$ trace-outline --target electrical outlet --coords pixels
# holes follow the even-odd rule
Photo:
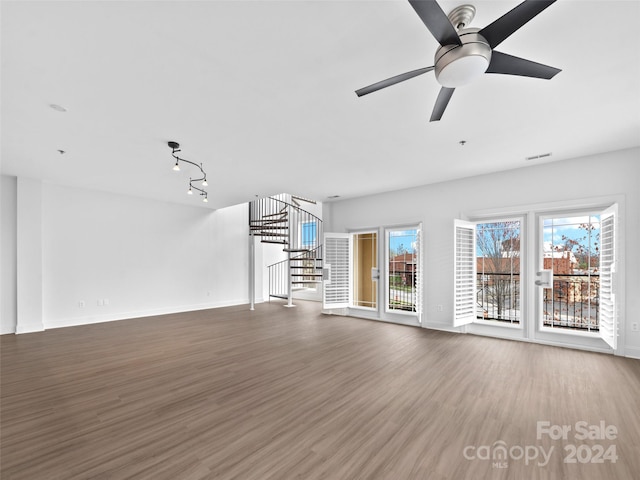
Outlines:
[[[78,302],[78,306],[79,308],[83,308],[85,307],[85,303],[83,300]]]
[[[97,306],[99,306],[99,307],[104,305],[104,301],[102,299],[98,299],[97,302]]]
[[[104,299],[103,301],[103,305],[106,306],[110,305],[109,304],[109,299]]]
[[[443,312],[443,305],[439,305],[441,304],[437,305],[436,306],[436,310],[439,312]]]
[[[632,331],[636,332],[640,331],[640,327],[638,322],[634,322],[631,324],[632,330]]]

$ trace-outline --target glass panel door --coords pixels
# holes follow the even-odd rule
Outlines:
[[[503,220],[476,224],[476,273],[477,277],[476,298],[476,315],[479,320],[497,322],[502,324],[519,325],[521,318],[521,300],[520,296],[521,288],[521,220]]]
[[[552,270],[552,282],[548,285],[541,284],[542,292],[541,327],[547,330],[595,333],[599,332],[600,280],[600,243],[601,229],[599,212],[590,212],[583,214],[563,214],[541,217],[541,238],[539,256],[539,269]]]
[[[419,265],[418,252],[418,227],[411,228],[387,230],[387,259],[388,263],[387,278],[387,300],[386,311],[397,313],[413,313],[417,312],[416,303],[416,282]]]

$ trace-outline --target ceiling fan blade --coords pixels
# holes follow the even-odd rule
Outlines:
[[[557,0],[527,0],[522,3],[478,32],[481,35],[487,40],[492,49],[494,48],[516,31]]]
[[[430,122],[436,121],[440,120],[446,108],[455,89],[455,88],[442,87],[437,98],[430,120]]]
[[[415,77],[433,70],[436,67],[432,66],[415,70],[398,75],[375,83],[366,87],[356,90],[356,94],[360,97],[367,94],[371,93]]]
[[[551,79],[562,70],[545,65],[521,58],[502,53],[493,50],[490,63],[486,73],[514,75],[546,79]]]
[[[443,10],[435,0],[409,0],[409,2],[434,37],[442,46],[447,45],[463,45],[456,30]]]

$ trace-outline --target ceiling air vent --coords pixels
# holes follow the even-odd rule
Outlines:
[[[548,157],[549,157],[553,154],[550,152],[548,153],[547,153],[526,157],[525,160],[528,161],[536,160]]]

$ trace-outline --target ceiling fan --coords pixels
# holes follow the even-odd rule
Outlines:
[[[407,72],[367,86],[356,91],[358,97],[368,94],[434,70],[436,79],[442,86],[429,121],[440,121],[456,87],[468,84],[484,73],[515,75],[546,79],[551,79],[562,70],[494,50],[494,48],[557,0],[526,0],[504,15],[482,29],[467,27],[475,15],[475,7],[471,5],[461,5],[446,15],[436,0],[409,0],[410,4],[440,45],[435,54],[434,61],[435,65]]]

